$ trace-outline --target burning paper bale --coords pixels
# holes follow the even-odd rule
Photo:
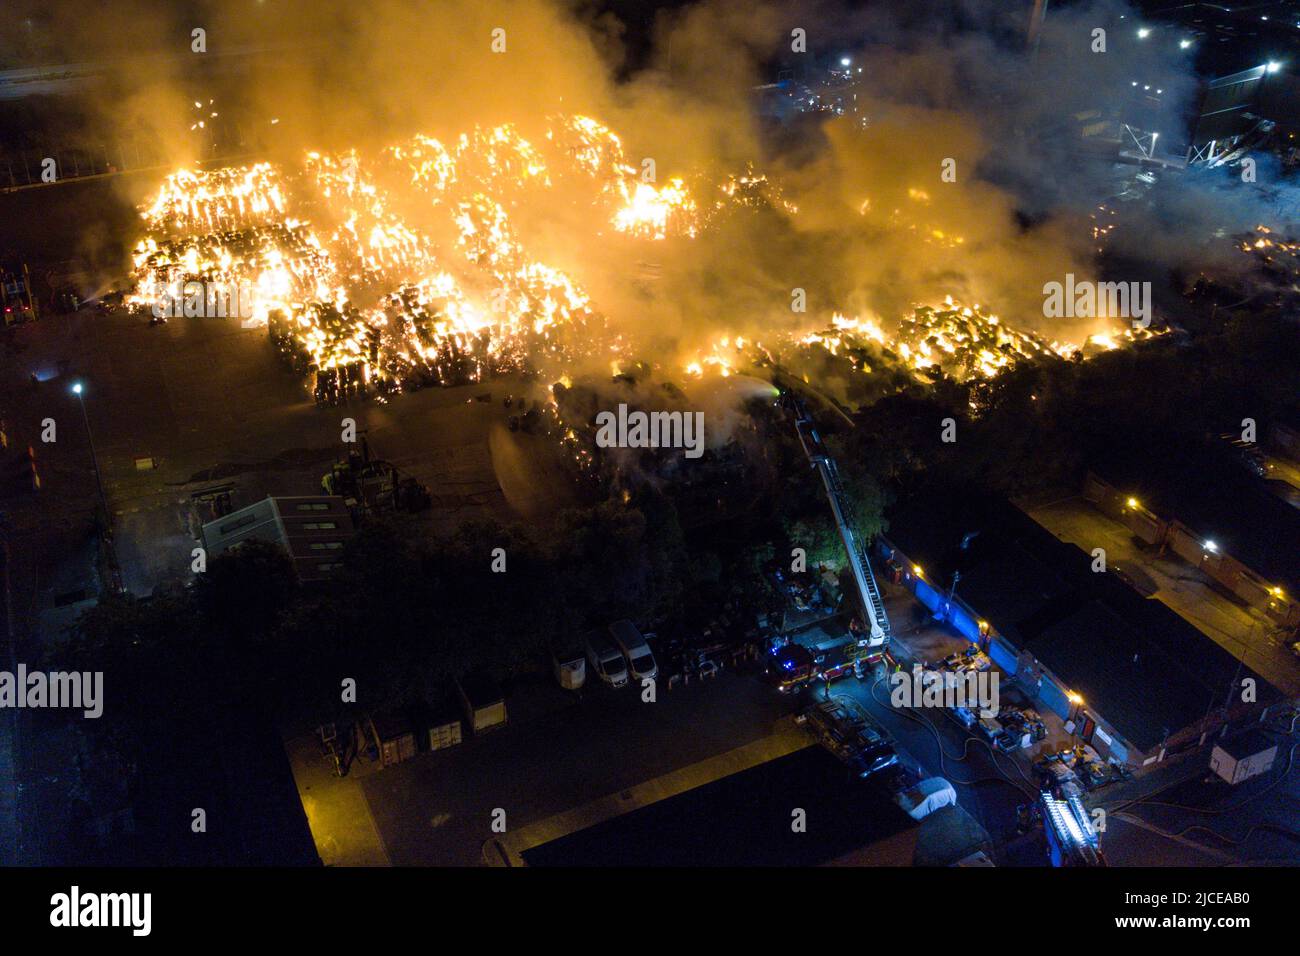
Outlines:
[[[690,242],[726,214],[768,210],[791,218],[799,213],[777,184],[751,168],[718,181],[672,177],[657,186],[627,162],[620,137],[591,117],[553,116],[544,135],[531,141],[513,124],[473,128],[446,142],[422,134],[371,155],[307,153],[301,165],[264,163],[206,171],[184,170],[167,177],[142,215],[148,232],[136,248],[132,306],[146,307],[188,282],[251,290],[253,307],[244,324],[270,324],[272,340],[321,401],[429,385],[474,382],[501,371],[543,372],[559,376],[587,361],[623,361],[641,347],[603,317],[575,277],[532,255],[521,216],[563,184],[588,196],[595,232],[628,243]],[[889,335],[876,320],[833,316],[828,328],[805,331],[777,329],[763,343],[743,336],[717,336],[684,364],[687,375],[699,376],[809,361],[815,352],[861,376],[904,371],[925,381],[938,372],[958,380],[992,376],[1013,362],[1073,355],[1080,348],[1010,328],[980,306],[962,306],[949,299],[941,306],[919,306]],[[963,240],[915,223],[926,242],[949,246]],[[1085,348],[1111,348],[1136,332],[1097,335]],[[923,191],[910,191],[911,204],[922,208],[931,200]],[[400,207],[421,221],[420,228],[396,211]]]

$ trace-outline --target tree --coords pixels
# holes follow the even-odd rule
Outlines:
[[[297,578],[289,555],[279,546],[273,543],[251,539],[209,561],[207,570],[196,579],[195,593],[199,609],[204,616],[228,636],[263,636],[271,630],[278,616],[289,604],[297,589]]]
[[[792,548],[801,548],[805,551],[809,571],[817,566],[828,566],[838,572],[848,561],[842,541],[829,514],[829,507],[826,515],[794,520],[788,523],[785,530]]]

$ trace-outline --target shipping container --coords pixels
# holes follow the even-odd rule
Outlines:
[[[369,727],[372,739],[379,752],[381,766],[385,767],[405,761],[414,756],[416,752],[416,737],[408,720],[403,716],[388,714],[376,714],[369,719]]]
[[[483,675],[468,675],[457,682],[457,686],[467,722],[471,730],[476,734],[504,726],[508,719],[506,704],[502,691],[495,682]]]

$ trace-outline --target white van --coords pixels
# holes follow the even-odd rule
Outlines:
[[[600,679],[614,687],[624,686],[628,681],[628,674],[623,654],[617,646],[602,631],[594,630],[587,634],[584,640],[586,656],[594,672]]]
[[[635,625],[630,620],[621,620],[609,625],[610,635],[627,660],[632,674],[637,679],[656,678],[658,673],[657,664],[647,642]]]

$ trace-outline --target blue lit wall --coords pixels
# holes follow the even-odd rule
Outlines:
[[[925,581],[913,576],[914,593],[921,602],[933,612],[937,612],[944,600],[944,595],[938,591]]]
[[[949,620],[955,629],[973,643],[977,644],[981,643],[981,636],[977,620],[970,615],[954,601],[950,607]]]

